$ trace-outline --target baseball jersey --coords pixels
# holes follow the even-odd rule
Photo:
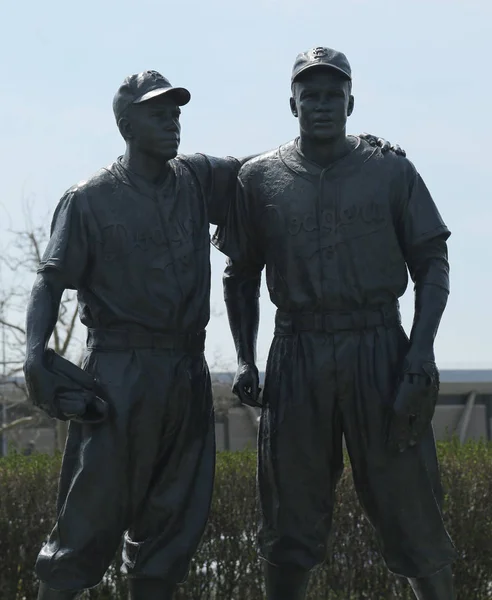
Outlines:
[[[66,288],[77,290],[81,321],[89,328],[123,328],[140,327],[159,332],[193,333],[202,330],[208,324],[210,309],[210,241],[209,224],[222,224],[227,213],[227,205],[234,195],[239,162],[232,158],[220,159],[199,154],[179,157],[169,162],[170,168],[163,180],[154,185],[124,168],[120,159],[98,172],[90,179],[68,190],[58,204],[52,221],[51,236],[38,271],[56,269]]]
[[[266,266],[267,284],[272,302],[282,311],[342,311],[385,304],[402,296],[408,284],[407,260],[417,246],[439,237],[446,239],[450,234],[424,182],[410,161],[391,152],[384,153],[358,138],[355,149],[325,169],[306,159],[301,153],[296,140],[281,146],[277,150],[259,156],[244,165],[239,172],[237,194],[225,224],[218,227],[214,237],[214,244],[227,255],[242,273],[257,274]]]

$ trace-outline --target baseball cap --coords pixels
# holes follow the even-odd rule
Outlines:
[[[187,89],[180,87],[173,87],[170,82],[166,78],[156,71],[150,70],[141,73],[128,76],[124,81],[116,93],[113,100],[113,110],[117,121],[131,104],[138,104],[163,94],[168,93],[172,93],[176,100],[178,105],[182,106],[187,104],[191,98],[191,94]]]
[[[330,68],[338,71],[350,80],[352,79],[351,68],[347,58],[343,53],[327,47],[316,47],[305,52],[300,53],[296,59],[293,67],[291,80],[292,84],[300,74],[311,68],[322,66],[326,68]]]

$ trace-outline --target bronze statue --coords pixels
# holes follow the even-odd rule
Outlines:
[[[225,299],[239,362],[233,390],[245,404],[260,405],[255,351],[259,314],[258,301],[261,273],[265,266],[270,298],[277,308],[274,338],[267,362],[259,440],[259,488],[262,523],[259,537],[260,553],[264,560],[268,600],[300,600],[305,597],[310,571],[325,559],[332,518],[335,489],[343,468],[342,435],[346,440],[358,496],[378,536],[383,557],[390,571],[407,578],[419,600],[453,600],[451,564],[457,554],[441,520],[442,493],[431,421],[439,385],[433,345],[449,291],[447,244],[449,233],[420,175],[409,160],[392,152],[384,154],[360,138],[346,135],[346,123],[354,108],[351,69],[345,54],[320,46],[298,56],[292,72],[291,111],[299,122],[300,137],[246,163],[239,172],[237,197],[225,225],[218,228],[213,243],[229,257],[224,277]],[[401,326],[398,300],[408,287],[407,266],[415,286],[415,318],[409,339]]]
[[[233,158],[219,159],[202,155],[177,156],[180,139],[180,108],[191,99],[188,90],[173,87],[160,73],[149,71],[127,78],[116,94],[113,105],[116,121],[127,146],[124,156],[86,181],[68,190],[55,210],[50,241],[41,263],[28,310],[28,338],[25,374],[31,399],[54,417],[71,420],[61,475],[57,522],[37,561],[36,569],[41,582],[39,600],[69,600],[100,582],[124,536],[124,571],[128,574],[132,600],[170,599],[177,584],[183,581],[206,524],[213,486],[215,453],[214,418],[209,372],[203,353],[209,310],[210,247],[209,222],[219,224],[233,191],[240,162]],[[88,330],[88,354],[84,367],[95,381],[92,390],[73,373],[71,377],[55,375],[45,349],[57,318],[60,298],[65,288],[77,289],[81,320]],[[103,417],[105,402],[109,407],[107,418],[100,424],[89,420],[98,410]]]
[[[210,268],[209,224],[223,224],[234,195],[238,170],[247,159],[219,158],[202,155],[178,156],[181,107],[191,100],[187,89],[172,87],[168,80],[153,70],[128,77],[115,95],[113,107],[117,125],[127,147],[124,156],[66,192],[55,211],[49,244],[43,257],[28,309],[25,375],[31,400],[56,419],[71,420],[60,480],[56,525],[39,555],[35,569],[41,581],[38,600],[72,600],[100,582],[124,537],[124,572],[128,575],[131,600],[167,600],[184,579],[206,523],[213,489],[215,452],[214,419],[209,372],[204,356],[205,328],[209,320]],[[81,322],[87,327],[87,356],[82,371],[46,349],[57,318],[60,301],[64,289],[77,289]],[[387,152],[389,143],[367,137]]]

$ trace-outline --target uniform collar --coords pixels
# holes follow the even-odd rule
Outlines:
[[[362,139],[357,137],[358,142],[356,146],[351,152],[335,162],[328,167],[324,168],[308,160],[302,153],[299,148],[299,138],[280,146],[278,150],[280,158],[286,167],[290,170],[303,177],[312,181],[313,178],[318,178],[323,174],[329,177],[336,177],[347,174],[358,168],[365,162],[378,154],[381,155],[379,148],[374,148]]]
[[[176,172],[176,165],[174,160],[168,161],[171,168],[162,181],[157,184],[150,183],[137,174],[130,171],[123,166],[122,161],[122,157],[120,157],[105,169],[122,183],[128,186],[144,195],[153,198],[169,185],[170,182],[174,180],[174,176]]]

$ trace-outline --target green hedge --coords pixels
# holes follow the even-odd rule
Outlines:
[[[216,491],[209,525],[201,547],[194,561],[188,582],[177,593],[178,600],[259,600],[263,597],[261,567],[257,558],[255,542],[257,516],[255,506],[256,493],[254,479],[256,455],[252,452],[218,454]],[[53,523],[59,459],[41,455],[26,457],[15,454],[0,460],[0,599],[5,600],[35,600],[37,584],[32,571],[37,552]],[[460,558],[454,568],[459,600],[484,600],[492,597],[492,444],[485,443],[461,445],[455,442],[439,445],[443,482],[446,492],[445,515],[447,526],[460,552]],[[309,598],[313,600],[383,600],[413,598],[406,583],[388,573],[377,552],[371,528],[363,517],[354,493],[350,472],[348,467],[339,486],[332,555],[328,563],[313,575]],[[101,600],[126,598],[125,582],[119,571],[118,556],[102,584],[87,594],[88,598]]]

